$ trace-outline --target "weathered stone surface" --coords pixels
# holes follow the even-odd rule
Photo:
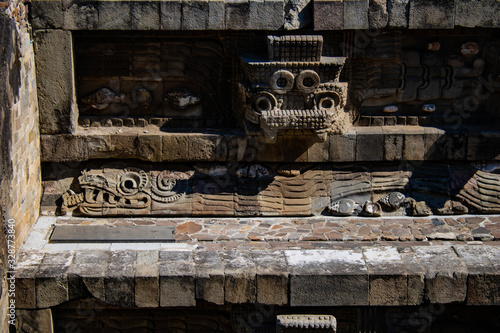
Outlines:
[[[40,134],[70,133],[74,131],[76,124],[76,102],[74,99],[74,80],[72,53],[72,41],[71,32],[59,30],[37,30],[34,36],[35,40],[36,68],[38,95],[38,100],[40,116]]]
[[[225,251],[221,256],[224,264],[225,284],[225,301],[231,303],[254,303],[256,300],[256,268],[250,251]]]
[[[196,304],[195,297],[195,269],[194,267],[192,253],[188,251],[184,252],[176,252],[160,251],[160,306],[193,306]]]
[[[313,21],[313,17],[312,0],[286,0],[285,3],[284,13],[285,19],[284,30],[293,30],[310,26]],[[343,16],[343,11],[340,7],[340,15]]]
[[[60,0],[45,1],[34,1],[31,7],[32,24],[34,28],[44,29],[51,28],[61,28],[63,24],[63,20],[62,3]]]
[[[194,254],[194,258],[196,271],[196,278],[195,282],[196,286],[196,298],[220,305],[224,304],[225,297],[224,296],[224,287],[225,279],[223,262],[218,253],[207,251],[199,251]]]
[[[369,273],[370,284],[369,293],[369,301],[370,305],[407,305],[408,290],[406,269],[402,262],[401,257],[396,248],[390,247],[376,247],[365,249],[363,252]]]
[[[66,30],[86,30],[84,29],[92,30],[97,28],[98,24],[98,12],[97,3],[93,2],[85,2],[71,1],[67,2],[65,1],[63,5],[63,28]]]
[[[135,265],[137,253],[134,251],[117,251],[111,253],[108,269],[108,273],[104,280],[105,292],[105,299],[107,303],[118,305],[125,307],[133,307],[135,303],[135,283],[134,279],[135,271]]]
[[[142,1],[131,1],[131,18],[132,28],[138,30],[156,30],[160,29],[160,2]]]
[[[389,17],[388,12],[388,8],[387,0],[371,0],[369,4],[368,16],[368,20],[370,29],[381,29],[387,26]]]
[[[387,0],[388,12],[388,27],[407,28],[408,26],[408,18],[409,6],[410,0]]]
[[[68,289],[68,281],[63,266],[51,266],[46,268],[44,272],[40,271],[37,273],[36,282],[36,304],[37,308],[48,308],[60,304],[69,300]]]
[[[476,305],[485,305],[500,304],[500,254],[500,250],[496,247],[487,247],[483,245],[471,246],[472,245],[464,246],[457,245],[453,247],[467,267],[468,272],[467,291],[467,304]]]
[[[248,1],[228,0],[225,3],[226,20],[225,25],[226,29],[237,30],[247,29],[266,30],[264,29],[275,30],[283,26],[284,20],[283,10],[284,6],[283,0]]]
[[[474,28],[475,27],[500,27],[500,18],[498,14],[500,11],[500,3],[495,0],[484,0],[480,1],[470,0],[455,0],[455,25],[458,26]]]
[[[403,159],[410,161],[420,161],[424,160],[424,135],[419,131],[417,131],[421,133],[416,133],[413,131],[406,131],[404,138],[404,144]]]
[[[50,309],[30,310],[16,309],[16,331],[24,333],[25,332],[54,332],[52,310]]]
[[[383,160],[384,156],[384,136],[383,132],[379,130],[381,128],[375,127],[361,127],[356,130],[356,161],[378,161]]]
[[[207,28],[209,16],[209,1],[207,0],[203,1],[198,0],[194,1],[187,1],[182,4],[182,21],[181,30],[202,30]]]
[[[350,250],[292,250],[284,252],[288,263],[291,267],[290,286],[290,306],[329,306],[352,305],[369,305],[369,281],[365,264],[362,253]]]
[[[344,0],[317,0],[313,2],[314,10],[314,30],[342,30],[344,27]]]
[[[98,3],[98,11],[99,15],[98,22],[98,29],[103,30],[128,30],[132,29],[131,5],[131,1],[102,1]]]
[[[344,29],[369,29],[368,13],[369,5],[369,0],[344,0]]]
[[[225,4],[224,0],[209,0],[208,3],[208,14],[207,29],[212,30],[220,30],[224,29],[225,25]]]
[[[161,30],[181,30],[182,8],[182,3],[176,0],[161,0],[160,3],[160,8]]]
[[[430,1],[426,0],[410,0],[409,19],[409,28],[414,29],[448,28],[453,28],[455,21],[455,0],[434,0]]]
[[[428,247],[422,247],[414,248],[415,252],[415,256],[425,270],[426,292],[426,297],[430,302],[437,303],[462,302],[466,297],[466,291],[467,271],[465,266],[462,261],[456,254],[451,247],[441,246],[430,246]]]
[[[329,155],[330,161],[341,161],[350,162],[356,160],[356,134],[350,131],[342,135],[334,135],[330,136],[330,143],[329,147],[330,150]]]
[[[135,305],[138,307],[159,307],[159,251],[153,250],[151,251],[138,251],[137,254],[135,272]]]
[[[289,269],[283,252],[281,251],[272,252],[266,251],[254,251],[253,256],[256,266],[257,302],[263,304],[267,304],[286,305],[288,302],[288,282]]]

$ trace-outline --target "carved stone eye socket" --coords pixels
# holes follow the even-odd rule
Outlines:
[[[277,101],[275,97],[271,94],[267,92],[261,92],[257,94],[256,94],[254,98],[254,107],[256,112],[260,113],[264,111],[270,111],[276,107]]]
[[[278,70],[272,75],[270,79],[269,84],[272,90],[276,93],[280,94],[284,94],[288,92],[293,88],[294,82],[294,75],[290,71],[284,70]]]
[[[296,78],[296,86],[299,91],[306,93],[310,93],[314,92],[319,85],[320,83],[320,78],[318,74],[314,71],[312,70],[303,70]]]
[[[320,110],[327,111],[331,111],[335,110],[335,107],[340,104],[340,97],[335,93],[330,92],[326,93],[322,93],[317,95],[316,98],[316,104],[318,109]]]
[[[136,193],[146,185],[147,181],[147,176],[145,172],[141,170],[135,171],[128,170],[120,177],[120,181],[117,188],[119,192],[125,195],[131,195]]]

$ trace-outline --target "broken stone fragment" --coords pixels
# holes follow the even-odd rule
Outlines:
[[[86,96],[81,99],[82,103],[86,104],[97,110],[103,110],[109,107],[110,104],[115,103],[120,103],[125,99],[126,95],[122,93],[116,93],[109,88],[104,87],[91,94]]]
[[[167,93],[165,97],[165,101],[168,105],[177,110],[183,110],[190,106],[200,103],[201,99],[200,97],[196,95],[187,88],[179,88],[171,90]]]
[[[340,199],[340,200],[333,203],[328,207],[328,211],[329,211],[331,215],[343,216],[347,216],[352,215],[359,213],[360,209],[360,207],[358,203],[351,199]]]
[[[399,192],[391,192],[384,197],[379,200],[380,204],[385,208],[393,211],[398,209],[402,206],[406,199],[405,195]]]
[[[376,202],[366,201],[363,207],[362,214],[362,215],[367,216],[377,217],[381,216],[382,210],[380,204]]]

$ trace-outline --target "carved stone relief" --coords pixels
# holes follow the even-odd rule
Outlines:
[[[312,130],[324,139],[327,133],[342,133],[349,125],[349,116],[344,110],[347,93],[347,83],[339,82],[339,76],[345,61],[345,57],[322,57],[323,41],[323,36],[268,36],[268,56],[265,60],[249,56],[243,59],[247,77],[249,84],[242,99],[246,102],[244,107],[245,111],[246,130],[250,133],[256,130],[262,130],[268,142],[275,142],[278,130]]]
[[[78,178],[78,190],[69,191],[63,195],[62,213],[89,216],[150,215],[203,216],[304,216],[324,214],[338,216],[428,216],[434,214],[444,215],[474,213],[500,213],[499,189],[500,185],[500,175],[488,169],[477,169],[471,173],[470,167],[454,171],[454,179],[463,178],[463,185],[446,183],[446,177],[428,175],[435,168],[443,169],[443,165],[425,166],[415,171],[406,170],[382,171],[371,168],[361,169],[352,167],[339,169],[330,165],[272,165],[250,164],[245,165],[199,164],[192,167],[178,165],[162,169],[146,165],[141,168],[108,167],[85,170]],[[445,178],[441,185],[438,178]]]

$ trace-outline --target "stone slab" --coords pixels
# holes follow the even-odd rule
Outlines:
[[[38,102],[40,117],[40,134],[72,133],[75,129],[77,114],[74,87],[72,36],[70,31],[56,30],[37,30],[34,34]]]
[[[313,3],[314,26],[314,30],[342,30],[344,27],[344,5],[343,0],[314,0]]]
[[[369,0],[344,0],[344,29],[353,29],[358,30],[369,29],[368,12],[369,4]]]
[[[500,2],[495,0],[483,0],[479,1],[475,0],[455,0],[455,26],[469,27],[472,28],[477,27],[492,28],[500,26]]]
[[[98,225],[92,226],[56,225],[49,241],[56,242],[163,242],[174,241],[175,228],[168,226],[119,226],[113,227]]]
[[[450,29],[454,27],[455,23],[455,0],[410,0],[409,17],[409,29]]]

